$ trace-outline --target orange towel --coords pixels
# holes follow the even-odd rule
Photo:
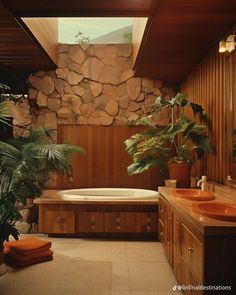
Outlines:
[[[51,242],[32,237],[33,238],[28,238],[20,240],[8,242],[4,243],[4,252],[6,253],[8,250],[9,248],[12,252],[13,251],[22,255],[29,255],[40,252],[41,251],[48,250],[51,246]]]
[[[5,255],[5,258],[11,257],[9,258],[16,260],[20,262],[26,262],[39,258],[45,257],[49,257],[53,255],[53,252],[50,250],[43,251],[36,253],[28,255],[22,255],[13,251],[10,250],[9,249]]]
[[[5,255],[5,263],[10,266],[13,267],[23,267],[38,263],[52,260],[53,258],[53,256],[47,256],[35,258],[28,261],[20,261],[11,257],[7,255]]]

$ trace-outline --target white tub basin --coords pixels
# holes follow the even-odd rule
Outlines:
[[[153,190],[140,189],[120,188],[89,188],[87,189],[74,189],[59,191],[57,194],[64,199],[73,200],[126,200],[149,199],[158,198],[158,192]]]

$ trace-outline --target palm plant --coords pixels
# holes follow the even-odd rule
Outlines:
[[[191,161],[193,152],[195,151],[199,160],[203,156],[204,152],[212,152],[212,150],[209,138],[206,134],[206,126],[202,123],[207,121],[207,118],[202,107],[199,105],[188,101],[186,97],[183,93],[178,93],[177,95],[169,100],[166,100],[161,96],[157,98],[148,115],[144,117],[131,122],[131,124],[147,126],[147,130],[142,133],[135,134],[125,141],[126,151],[133,157],[133,162],[128,168],[128,174],[135,174],[140,173],[150,168],[150,167],[159,166],[162,170],[166,168],[168,163],[173,162],[179,163],[181,162],[190,163]],[[169,123],[164,127],[157,124],[159,113],[166,108],[169,113]],[[194,116],[198,115],[199,124],[187,117],[184,112],[184,108],[188,108],[192,109]]]
[[[7,124],[7,117],[9,114],[9,113],[5,105],[5,102],[3,98],[3,94],[6,93],[4,92],[10,89],[8,86],[2,83],[0,83],[0,123],[5,124]]]
[[[15,192],[20,200],[24,202],[25,199],[31,197],[40,196],[49,177],[49,172],[61,172],[65,171],[69,173],[71,168],[69,160],[71,155],[74,153],[84,153],[84,150],[80,147],[68,144],[60,144],[48,143],[48,139],[51,139],[51,132],[46,129],[30,131],[29,136],[12,139],[5,142],[0,141],[0,173],[1,177],[0,182],[0,192]]]
[[[20,214],[16,208],[15,204],[16,200],[16,195],[13,193],[10,192],[6,193],[2,193],[0,197],[0,254],[3,249],[3,244],[5,241],[9,241],[9,236],[13,236],[17,241],[19,234],[17,230],[14,226],[16,221],[21,219],[21,215]]]
[[[17,201],[25,202],[26,198],[40,196],[49,177],[49,172],[64,171],[70,172],[70,156],[74,153],[84,153],[84,150],[80,147],[68,144],[60,144],[48,143],[48,139],[51,139],[51,132],[46,129],[31,131],[28,137],[20,137],[4,142],[0,141],[0,253],[3,246],[4,241],[8,241],[10,234],[16,239],[18,239],[18,233],[14,226],[15,222],[21,219],[21,216],[17,210],[15,205]]]

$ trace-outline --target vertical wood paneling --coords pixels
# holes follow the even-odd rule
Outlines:
[[[211,51],[211,52],[195,69],[185,80],[180,87],[182,92],[186,93],[191,101],[201,104],[208,115],[209,121],[210,121],[208,133],[211,138],[214,150],[214,154],[206,155],[203,160],[195,162],[193,166],[192,174],[199,177],[204,174],[208,175],[208,179],[216,182],[223,183],[228,173],[229,175],[228,161],[229,161],[227,145],[227,137],[230,135],[226,133],[226,110],[228,101],[226,89],[227,87],[226,83],[227,83],[225,75],[226,65],[226,58],[227,54],[222,54],[218,53],[218,46]],[[235,27],[226,36],[226,37],[230,34],[235,34]]]
[[[62,189],[64,188],[99,187],[125,187],[144,188],[157,189],[158,185],[163,185],[163,175],[161,175],[158,169],[151,169],[148,171],[138,175],[128,176],[127,171],[127,166],[132,162],[130,157],[125,150],[124,141],[132,135],[143,129],[143,127],[135,126],[114,126],[110,127],[102,126],[90,126],[68,125],[58,125],[58,143],[69,143],[81,146],[86,152],[85,156],[79,155],[75,155],[72,160],[73,176],[73,180],[71,184],[66,176],[59,176],[58,187]]]

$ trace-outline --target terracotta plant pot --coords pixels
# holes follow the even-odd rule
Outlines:
[[[169,178],[172,179],[176,179],[177,181],[177,187],[182,187],[186,188],[190,187],[190,180],[191,168],[191,164],[182,162],[184,163],[170,163],[168,164],[169,172]]]

